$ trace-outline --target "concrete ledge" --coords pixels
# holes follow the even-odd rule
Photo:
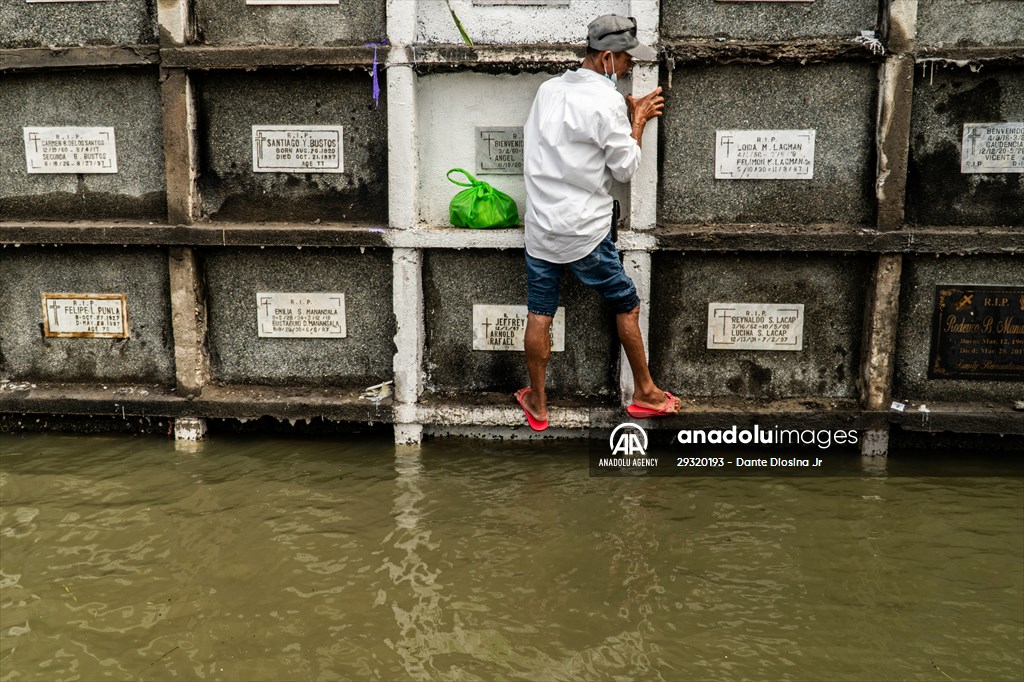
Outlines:
[[[448,227],[425,227],[406,230],[394,230],[385,235],[385,240],[390,246],[398,248],[435,248],[458,249],[474,248],[499,249],[524,248],[524,234],[522,226],[512,228],[486,229],[471,229]]]
[[[38,221],[30,222],[0,222],[0,245],[62,245],[66,244],[121,245],[367,247],[477,249],[523,249],[523,229],[476,230],[446,227],[425,227],[408,230],[397,230],[370,223],[321,223],[316,225],[291,223],[204,223],[192,225],[171,225],[142,222],[110,222],[88,221],[60,222]],[[700,224],[664,224],[651,231],[620,231],[619,249],[707,252],[738,251],[975,254],[1024,254],[1024,229],[1011,227],[924,227],[885,232],[858,225]]]
[[[317,46],[295,47],[273,46],[190,46],[159,49],[156,45],[0,49],[0,72],[37,69],[139,66],[158,64],[168,68],[209,69],[241,69],[257,67],[340,68],[363,68],[373,64],[374,48],[361,46]],[[576,45],[547,44],[505,45],[420,45],[403,48],[377,47],[377,64],[385,64],[391,51],[390,64],[412,64],[420,73],[462,69],[539,72],[558,70],[577,63],[585,56],[583,47]],[[756,42],[731,40],[697,39],[665,41],[663,57],[670,65],[693,63],[808,63],[844,60],[880,61],[881,57],[853,40],[804,40],[781,42]],[[916,62],[939,61],[972,63],[1013,64],[1024,63],[1024,49],[1017,47],[923,47],[912,53]]]
[[[810,39],[773,42],[706,39],[663,40],[664,56],[671,68],[677,64],[710,63],[727,64],[731,63],[748,64],[801,64],[848,60],[881,62],[883,56],[872,52],[868,47],[851,39]]]
[[[594,432],[589,429],[550,427],[542,432],[534,432],[524,423],[513,426],[452,425],[425,425],[422,434],[425,438],[461,438],[477,440],[525,441],[529,442],[604,439],[608,436],[607,430],[603,433]]]
[[[199,398],[192,402],[190,414],[216,418],[254,418],[270,416],[280,419],[308,419],[316,417],[338,421],[346,421],[370,423],[392,423],[392,400],[386,399],[377,404],[359,398],[361,389],[277,387],[229,385],[225,386],[205,386]]]
[[[424,227],[407,230],[395,230],[385,234],[385,240],[388,245],[396,248],[453,249],[524,249],[524,233],[522,225],[515,228],[499,229],[470,229],[447,227]],[[659,247],[652,231],[620,229],[617,245],[620,251],[644,250],[649,251]]]
[[[185,408],[188,401],[174,392],[173,388],[148,385],[49,384],[16,381],[0,384],[0,412],[9,413],[58,414],[170,417],[189,413]]]
[[[960,64],[984,62],[989,65],[1008,65],[1024,63],[1024,48],[1017,46],[1006,47],[920,47],[912,53],[917,63],[933,61],[950,62]]]
[[[0,49],[0,72],[40,69],[143,66],[160,63],[160,51],[156,45],[130,45],[123,46]]]
[[[914,403],[907,403],[904,412],[889,411],[889,421],[909,431],[1003,434],[1024,434],[1024,411],[1015,410],[1012,404],[974,403]],[[927,411],[921,410],[922,405]]]
[[[457,396],[432,396],[423,398],[416,406],[418,420],[425,425],[446,427],[461,426],[496,426],[509,427],[522,426],[524,430],[529,431],[521,409],[515,402],[511,393],[495,392],[482,392]],[[611,413],[613,408],[596,406],[594,401],[574,399],[567,401],[552,401],[549,405],[549,419],[552,428],[565,429],[589,429],[595,414]]]
[[[177,417],[182,416],[212,418],[256,419],[267,415],[280,419],[310,419],[316,417],[337,421],[372,423],[392,423],[392,400],[385,400],[377,404],[359,398],[360,389],[248,386],[205,386],[198,398],[190,399],[177,395],[172,388],[159,386],[122,385],[32,384],[28,382],[7,382],[0,391],[0,413]]]
[[[0,244],[9,245],[109,244],[156,245],[172,245],[187,244],[188,226],[156,225],[150,222],[124,221],[103,222],[99,221],[75,221],[69,222],[27,221],[23,222],[0,222]]]
[[[502,73],[533,72],[559,73],[568,67],[576,65],[585,57],[585,47],[581,45],[548,44],[494,45],[473,45],[449,44],[421,45],[406,48],[404,62],[397,54],[392,54],[391,64],[407,63],[413,66],[418,74],[469,70]]]
[[[372,66],[375,48],[362,46],[339,46],[331,47],[227,46],[223,47],[189,46],[163,49],[161,55],[163,66],[205,70],[210,69],[248,69],[254,67],[273,67],[282,66],[304,68],[328,67],[335,68],[360,68]],[[389,47],[377,47],[377,62],[382,65],[386,63]]]
[[[0,386],[0,414],[75,415],[170,418],[189,417],[252,420],[267,416],[280,420],[308,420],[319,418],[339,422],[393,424],[393,403],[388,399],[376,404],[359,398],[360,389],[276,387],[238,385],[206,386],[195,400],[182,397],[169,387],[145,385],[32,384],[28,382],[6,382]],[[640,422],[643,427],[654,430],[749,428],[756,424],[763,428],[879,430],[892,424],[913,432],[1024,435],[1024,411],[1014,410],[1011,404],[928,403],[926,412],[919,411],[919,403],[909,403],[904,412],[863,410],[855,401],[825,401],[818,399],[792,399],[763,403],[731,398],[683,397],[683,410],[678,416]],[[520,409],[507,393],[480,393],[461,396],[429,396],[413,406],[416,419],[435,435],[511,430],[518,435],[530,435]],[[551,432],[543,437],[584,438],[632,420],[622,408],[592,399],[575,399],[567,401],[554,400],[551,405]]]
[[[746,224],[663,224],[654,231],[658,249],[695,251],[857,252],[875,253],[1012,254],[1024,252],[1024,229],[1009,227],[927,227],[881,232],[865,226],[834,224],[812,225]]]
[[[188,227],[191,244],[197,246],[328,246],[351,247],[381,247],[386,245],[386,234],[390,231],[386,226],[363,223],[321,223],[316,225],[300,224],[227,224],[208,223]]]
[[[763,428],[774,427],[777,419],[781,428],[818,429],[876,429],[886,427],[887,417],[884,412],[865,411],[854,401],[826,401],[818,399],[790,399],[766,403],[722,397],[682,397],[683,407],[680,415],[639,422],[648,429],[698,429],[738,427],[744,428],[759,424]],[[488,392],[459,396],[436,396],[424,398],[416,406],[418,421],[430,427],[480,426],[511,427],[526,426],[522,411],[514,402],[511,394]],[[621,407],[598,403],[598,399],[574,399],[567,401],[554,399],[549,406],[549,420],[553,429],[610,429],[622,423],[635,421]],[[580,433],[570,433],[570,437],[581,437]]]
[[[308,224],[280,223],[270,224],[204,223],[192,225],[164,225],[142,222],[111,222],[79,221],[63,223],[62,222],[0,222],[0,244],[112,244],[204,246],[292,246],[387,247],[385,233],[389,231],[388,226],[363,223],[332,223]]]

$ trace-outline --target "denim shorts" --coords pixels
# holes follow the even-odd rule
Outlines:
[[[582,283],[598,291],[616,314],[629,312],[639,305],[640,301],[633,283],[625,273],[616,248],[609,233],[590,254],[576,261],[563,264],[552,263],[525,254],[527,279],[528,309],[530,313],[553,317],[558,307],[561,280],[565,269],[569,269]]]

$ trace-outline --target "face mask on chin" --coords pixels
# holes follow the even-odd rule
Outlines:
[[[617,75],[614,71],[614,61],[613,63],[613,69],[611,74],[605,73],[603,75],[610,80],[614,87],[617,85],[618,79]]]

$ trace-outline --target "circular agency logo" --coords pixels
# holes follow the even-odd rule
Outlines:
[[[642,427],[633,423],[622,423],[613,430],[609,439],[609,445],[612,455],[637,456],[645,456],[648,445],[648,435]]]

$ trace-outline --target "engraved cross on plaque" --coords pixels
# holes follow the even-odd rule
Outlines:
[[[971,140],[971,155],[975,154],[976,141],[982,136],[981,130],[975,126],[967,136],[967,138]]]
[[[489,329],[492,325],[492,323],[488,320],[487,320],[481,325],[484,327],[485,331],[485,340],[489,335]]]
[[[721,145],[726,147],[726,158],[730,157],[730,151],[732,143],[731,140],[731,136],[723,136],[721,141]]]
[[[54,324],[59,327],[59,302],[56,300],[51,300],[51,301],[48,307],[52,310]]]
[[[261,301],[261,305],[265,310],[265,315],[270,315],[271,298],[265,296]]]
[[[714,311],[714,317],[722,320],[722,327],[721,332],[722,336],[722,340],[715,339],[716,343],[732,343],[727,332],[727,327],[732,317],[734,317],[735,309],[729,308],[716,308]]]
[[[497,138],[493,138],[490,131],[481,133],[481,139],[488,142],[488,157],[492,156],[492,148],[491,143]]]

